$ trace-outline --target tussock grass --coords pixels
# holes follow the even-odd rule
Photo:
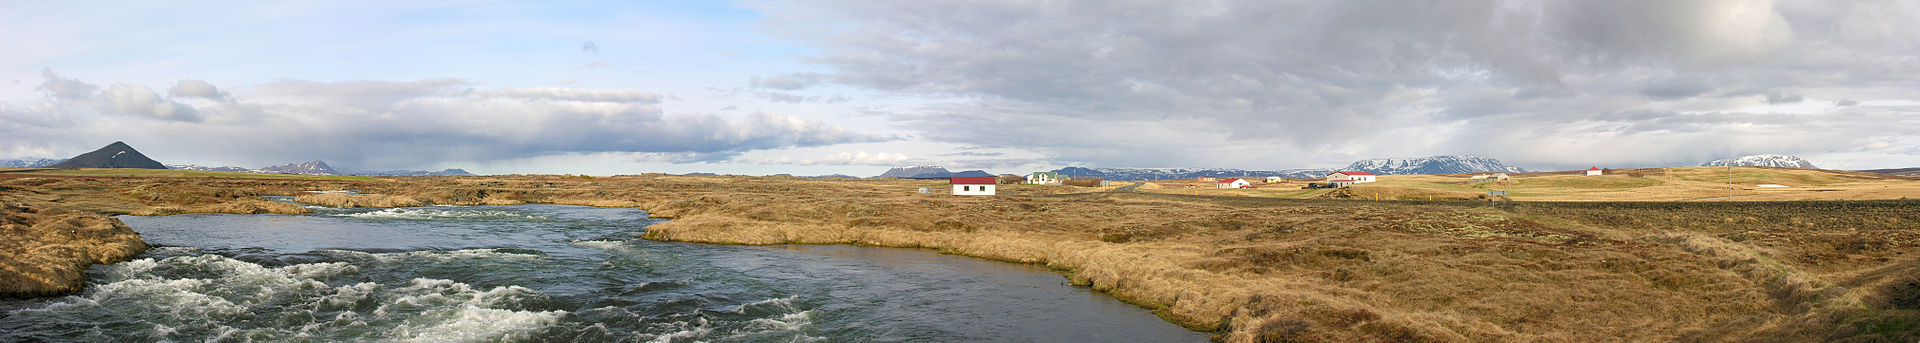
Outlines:
[[[69,293],[79,290],[84,284],[84,269],[95,263],[113,263],[127,260],[149,248],[138,235],[116,219],[89,213],[53,208],[49,209],[24,206],[17,203],[0,203],[0,297],[42,296]]]

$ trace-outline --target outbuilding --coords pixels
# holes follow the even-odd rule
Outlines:
[[[1265,183],[1283,183],[1288,182],[1284,178],[1277,176],[1270,176],[1265,178]]]
[[[956,195],[979,195],[990,196],[995,195],[996,177],[951,177],[950,182],[952,186],[951,194]]]
[[[1244,179],[1232,178],[1227,179],[1221,179],[1216,182],[1218,188],[1251,188],[1250,182]]]
[[[1603,170],[1596,166],[1589,169],[1585,171],[1585,176],[1598,176],[1603,175]]]

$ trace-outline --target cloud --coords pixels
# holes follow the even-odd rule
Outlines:
[[[227,94],[218,90],[214,85],[203,80],[195,80],[190,79],[178,81],[168,92],[168,96],[176,98],[201,98],[213,100],[227,100]]]
[[[826,79],[827,75],[819,73],[793,73],[766,77],[753,76],[749,81],[749,87],[756,89],[771,89],[791,91],[804,89],[815,85]]]
[[[1799,95],[1785,94],[1776,90],[1765,93],[1765,101],[1769,104],[1793,104],[1803,101],[1803,97]]]
[[[581,48],[581,52],[586,53],[591,53],[595,54],[599,53],[599,48],[598,44],[593,41],[587,41],[583,43]]]
[[[46,80],[35,89],[48,92],[56,98],[63,100],[77,100],[92,97],[99,87],[73,79],[60,77],[49,68],[44,68],[41,73]]]
[[[1056,163],[1109,166],[1274,168],[1336,166],[1358,158],[1474,153],[1530,165],[1563,166],[1591,164],[1595,155],[1543,153],[1541,145],[1588,151],[1573,144],[1623,144],[1654,149],[1641,156],[1602,154],[1623,163],[1692,163],[1708,149],[1752,150],[1708,141],[1746,141],[1716,136],[1757,124],[1780,141],[1809,145],[1754,144],[1787,153],[1824,151],[1837,145],[1820,139],[1890,136],[1885,126],[1793,124],[1767,114],[1740,113],[1756,94],[1780,104],[1805,100],[1800,94],[1765,93],[1773,89],[1854,98],[1889,99],[1919,97],[1904,76],[1920,74],[1920,41],[1913,11],[1872,4],[1829,6],[1819,1],[1721,0],[1679,2],[1642,0],[1595,2],[1476,1],[1406,2],[1368,1],[1083,1],[1023,2],[927,1],[899,4],[830,0],[756,3],[774,27],[820,50],[806,60],[831,71],[820,80],[923,100],[919,104],[890,108],[887,118],[928,140],[957,144],[1032,149]],[[1837,112],[1799,117],[1797,121],[1846,120]],[[770,88],[769,78],[755,78],[754,88]],[[1634,118],[1595,120],[1595,116],[1626,116]]]
[[[15,134],[0,143],[15,146],[35,142],[56,142],[77,147],[117,140],[161,142],[162,150],[190,152],[171,156],[211,156],[248,161],[254,164],[317,159],[355,168],[416,168],[446,161],[493,161],[566,154],[631,153],[638,159],[678,163],[722,161],[747,151],[891,140],[895,138],[858,133],[805,118],[762,112],[733,116],[705,113],[670,113],[662,109],[660,93],[627,89],[537,88],[502,87],[471,91],[471,82],[455,79],[435,79],[403,82],[371,81],[324,82],[289,80],[238,88],[234,100],[196,108],[170,101],[144,86],[119,83],[96,95],[0,111],[1,134]],[[85,83],[51,76],[47,93],[85,95]],[[182,122],[178,125],[148,125],[100,116],[130,114],[149,119]]]
[[[730,162],[740,163],[759,164],[810,165],[860,165],[883,166],[897,165],[907,161],[911,160],[907,155],[899,153],[869,153],[865,151],[843,152],[816,158],[797,158],[791,157],[748,159],[736,159]]]
[[[1836,102],[1836,106],[1841,107],[1846,107],[1859,105],[1859,101],[1848,99],[1841,99]]]

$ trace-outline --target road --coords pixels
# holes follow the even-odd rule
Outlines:
[[[1114,189],[1112,192],[1136,192],[1136,188],[1140,186],[1146,184],[1143,182],[1135,182],[1134,184]]]

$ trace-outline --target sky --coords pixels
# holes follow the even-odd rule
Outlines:
[[[649,172],[874,176],[893,166],[920,165],[1016,174],[1067,167],[1292,169],[1340,167],[1358,159],[1471,154],[1534,170],[1687,166],[1735,155],[1794,154],[1827,169],[1920,168],[1920,4],[1913,1],[1286,1],[1008,1],[507,1],[125,2],[0,0],[0,159],[65,158],[123,140],[161,163],[255,167],[320,159],[345,170],[462,168],[477,173],[636,174]]]

